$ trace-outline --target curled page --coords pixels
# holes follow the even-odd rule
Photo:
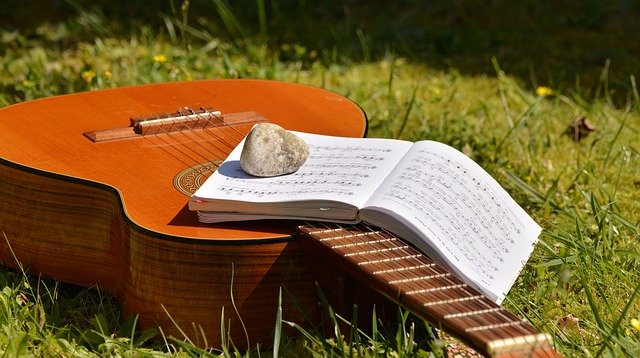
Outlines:
[[[444,144],[431,141],[422,141],[415,144],[368,202],[363,214],[364,220],[389,229],[397,231],[424,252],[430,253],[439,261],[470,280],[489,297],[500,303],[530,256],[541,229],[493,178],[477,164],[460,152]]]

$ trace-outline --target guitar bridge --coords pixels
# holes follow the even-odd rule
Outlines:
[[[175,112],[155,114],[147,116],[133,117],[130,120],[130,126],[110,129],[85,132],[82,134],[94,142],[107,141],[172,133],[206,129],[245,124],[267,122],[266,118],[252,111],[246,112],[231,113],[223,116],[220,111],[210,108],[202,108],[195,110],[187,107],[183,107]]]

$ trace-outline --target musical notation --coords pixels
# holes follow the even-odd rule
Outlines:
[[[381,161],[386,158],[382,155],[366,155],[362,154],[358,155],[331,154],[323,153],[317,153],[309,156],[309,159],[313,159],[332,160],[330,161],[337,160],[346,161],[356,160],[377,161]]]
[[[293,196],[304,194],[318,194],[322,195],[333,194],[350,196],[355,194],[353,191],[345,190],[341,189],[317,188],[291,189],[284,190],[254,189],[250,189],[243,186],[225,186],[220,188],[221,192],[227,195],[232,195],[237,197],[250,196],[255,196],[259,197],[277,195],[275,194]]]
[[[525,230],[525,224],[512,208],[511,199],[504,196],[494,184],[482,176],[478,176],[468,164],[426,147],[411,152],[410,158],[397,167],[393,178],[375,200],[378,206],[391,207],[410,217],[412,222],[422,226],[422,230],[434,237],[442,238],[438,242],[443,254],[450,259],[472,263],[469,267],[476,272],[475,278],[484,285],[491,286],[499,275],[508,254],[522,245],[514,239]]]
[[[368,147],[348,145],[309,145],[310,150],[318,152],[333,152],[337,151],[342,152],[351,152],[355,151],[360,152],[372,152],[391,153],[393,150],[389,148],[375,147]]]
[[[297,200],[324,200],[347,201],[355,206],[363,204],[391,170],[409,147],[405,144],[384,147],[374,140],[355,145],[349,140],[336,140],[331,143],[318,145],[308,142],[310,154],[304,165],[296,172],[285,176],[266,178],[251,177],[242,171],[238,162],[234,162],[235,156],[239,157],[239,153],[232,153],[223,174],[214,172],[214,176],[220,176],[216,186],[207,189],[212,196],[220,196],[230,200],[235,197],[243,201],[266,201],[289,200],[293,198]]]

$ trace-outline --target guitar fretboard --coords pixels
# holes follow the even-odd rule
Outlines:
[[[455,336],[481,353],[492,357],[521,356],[553,357],[558,355],[551,347],[551,339],[548,334],[540,333],[529,324],[490,300],[447,270],[435,263],[416,249],[408,245],[390,233],[383,230],[362,225],[352,226],[343,226],[317,223],[300,226],[300,230],[316,244],[339,255],[352,274],[365,280],[375,289],[396,301],[417,315]]]

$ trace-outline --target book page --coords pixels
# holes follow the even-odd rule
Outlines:
[[[421,234],[409,240],[415,245],[428,251],[435,251],[440,258],[448,261],[447,266],[476,283],[486,295],[500,303],[530,256],[541,229],[491,176],[478,165],[459,151],[441,143],[429,141],[423,141],[415,144],[367,204],[368,210],[376,210],[390,213],[405,225],[410,226]]]
[[[309,145],[310,153],[309,158],[295,173],[274,177],[261,178],[248,175],[241,169],[239,160],[244,142],[239,144],[220,167],[195,193],[191,200],[228,200],[261,203],[321,200],[343,202],[360,208],[411,146],[412,142],[386,139],[352,138],[336,137],[296,132],[292,132],[300,137]]]

